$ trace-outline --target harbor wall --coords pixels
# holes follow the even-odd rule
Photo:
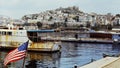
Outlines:
[[[101,59],[88,64],[78,68],[120,68],[120,57],[105,57],[107,58],[103,58]]]
[[[120,68],[120,56],[118,59],[108,64],[101,68]]]

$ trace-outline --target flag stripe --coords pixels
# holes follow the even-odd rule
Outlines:
[[[21,54],[17,53],[19,54],[15,54],[15,56],[11,56],[10,58],[7,58],[7,60],[18,57],[26,54],[24,53],[19,53]]]
[[[9,60],[4,63],[5,65],[11,62],[17,61],[17,60],[22,58],[26,55],[23,55],[23,56],[15,58],[13,58]]]
[[[16,60],[24,57],[26,55],[22,55],[22,56],[14,58],[12,58],[5,62],[7,63],[4,64],[8,64],[9,62],[16,61]]]
[[[22,53],[25,53],[23,52],[17,52],[15,53],[10,55],[11,57],[18,54],[18,55]]]
[[[8,53],[9,54],[5,57],[8,57],[13,55],[17,49],[14,50]],[[8,58],[4,58],[6,59]]]

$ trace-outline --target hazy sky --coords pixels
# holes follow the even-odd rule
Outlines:
[[[20,18],[26,14],[39,13],[43,11],[54,9],[61,7],[76,6],[78,6],[80,10],[81,10],[88,13],[95,12],[101,14],[111,13],[114,14],[120,13],[120,0],[0,0],[0,15],[3,15],[10,16],[10,17],[19,19]]]

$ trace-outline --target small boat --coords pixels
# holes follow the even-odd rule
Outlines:
[[[28,49],[30,51],[36,51],[51,52],[60,51],[61,47],[61,43],[60,42],[56,42],[42,41],[40,35],[39,37],[40,33],[54,32],[56,30],[26,30],[23,28],[15,28],[11,27],[13,28],[9,27],[0,27],[0,48],[2,49],[6,48],[4,49],[12,49],[17,47],[21,44],[27,41],[28,40],[29,40],[29,44]]]

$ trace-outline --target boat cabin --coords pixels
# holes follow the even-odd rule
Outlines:
[[[47,33],[54,32],[54,30],[27,30],[27,35],[30,40],[36,42],[40,42],[41,41],[41,37],[40,34],[43,33]]]

